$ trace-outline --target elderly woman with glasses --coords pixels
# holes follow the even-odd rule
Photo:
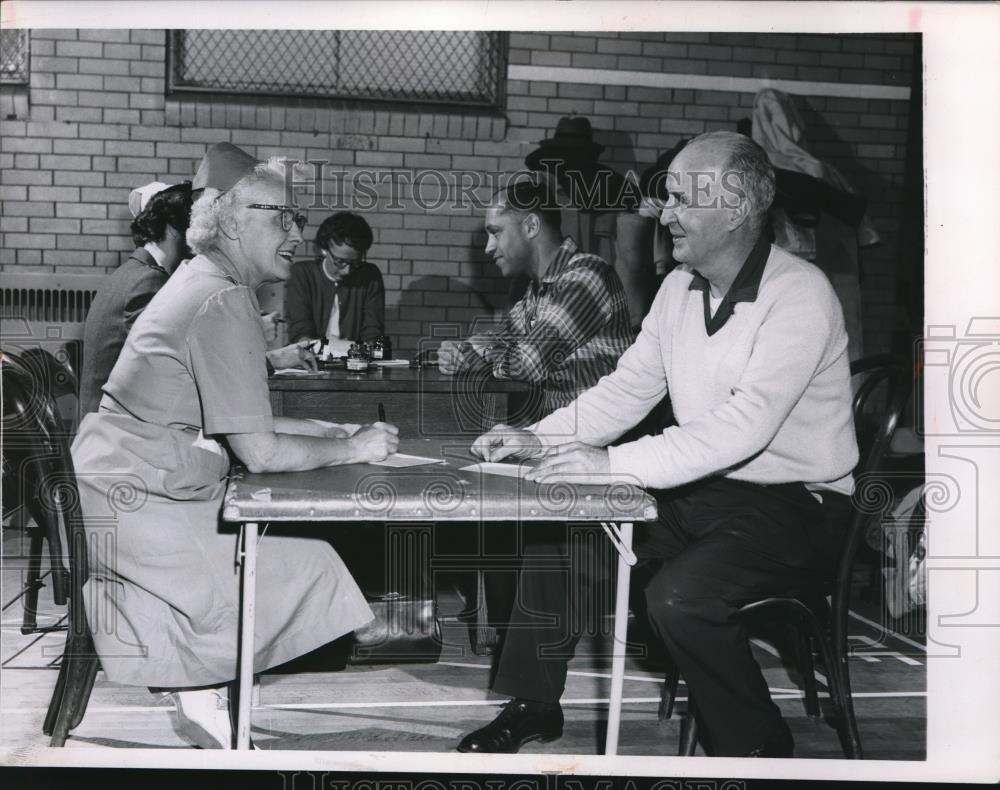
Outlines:
[[[385,295],[381,272],[376,266],[365,261],[365,256],[373,241],[372,231],[364,218],[349,212],[339,212],[329,217],[320,225],[314,242],[322,256],[315,260],[302,261],[295,265],[286,288],[285,312],[289,325],[289,340],[296,341],[326,338],[331,356],[345,355],[352,342],[369,342],[384,333]]]
[[[232,145],[208,152],[193,187],[205,187],[192,209],[187,241],[196,256],[178,269],[136,321],[106,385],[98,412],[86,416],[73,445],[82,508],[91,548],[85,604],[97,651],[110,682],[174,691],[181,733],[197,747],[230,748],[232,733],[223,688],[237,676],[237,534],[220,528],[219,517],[231,463],[243,463],[251,472],[281,472],[379,460],[394,452],[398,443],[396,427],[382,422],[360,428],[271,416],[264,343],[255,289],[262,284],[288,279],[304,221],[291,202],[281,167],[259,163]],[[257,672],[288,661],[368,623],[374,615],[341,559],[324,540],[268,534],[257,568],[258,605],[254,666]]]

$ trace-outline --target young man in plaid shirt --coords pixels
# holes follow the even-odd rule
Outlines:
[[[537,420],[570,403],[612,371],[633,339],[626,296],[622,283],[611,265],[600,257],[580,251],[572,238],[562,236],[559,209],[550,182],[521,180],[496,194],[484,220],[488,238],[486,250],[506,278],[526,277],[530,282],[523,296],[511,308],[497,333],[470,337],[464,341],[445,341],[438,351],[439,369],[446,374],[480,374],[486,371],[497,378],[523,380],[535,385],[532,396],[513,419],[518,422]],[[498,630],[497,654],[502,650],[517,587],[514,574],[506,570],[487,570],[484,577],[486,602],[490,621]],[[521,538],[496,524],[485,537],[487,553],[496,550],[508,559],[532,538],[536,525]]]
[[[474,336],[464,341],[443,341],[438,353],[439,369],[447,375],[488,364],[496,378],[521,380],[540,385],[542,397],[541,412],[530,416],[536,419],[566,405],[615,368],[619,358],[633,340],[625,292],[612,266],[601,258],[579,250],[572,238],[561,236],[560,211],[549,182],[521,180],[498,193],[484,220],[488,238],[486,251],[507,278],[525,276],[531,281],[523,297],[511,308],[499,332]]]

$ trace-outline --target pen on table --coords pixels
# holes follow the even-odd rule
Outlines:
[[[386,421],[386,415],[384,406],[382,402],[378,402],[378,419],[381,423]]]

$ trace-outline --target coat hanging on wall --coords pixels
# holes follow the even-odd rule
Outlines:
[[[777,175],[777,195],[770,215],[776,244],[816,264],[827,274],[843,305],[849,340],[849,355],[852,360],[863,357],[859,248],[876,244],[880,239],[866,212],[866,203],[837,169],[813,156],[806,147],[804,122],[790,97],[776,89],[762,89],[755,97],[751,137],[767,151]]]

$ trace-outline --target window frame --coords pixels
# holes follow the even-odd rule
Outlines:
[[[0,71],[0,85],[13,87],[22,86],[28,86],[30,83],[30,69],[31,49],[30,44],[31,38],[30,33],[30,29],[24,28],[8,28],[3,31],[5,33],[20,33],[23,38],[24,61],[23,72],[23,76],[14,76],[8,77]]]
[[[444,98],[406,97],[396,97],[372,94],[362,95],[354,93],[312,92],[276,89],[272,91],[230,89],[225,87],[189,85],[177,82],[177,48],[187,29],[171,29],[166,31],[166,96],[176,98],[204,96],[242,99],[258,97],[280,103],[280,99],[294,99],[296,106],[302,106],[304,101],[314,105],[321,105],[335,102],[339,105],[366,107],[390,106],[400,109],[464,109],[470,111],[485,111],[502,112],[506,105],[507,74],[509,59],[509,33],[505,31],[467,31],[488,33],[497,37],[496,95],[493,100],[460,100]],[[342,31],[333,30],[324,32],[338,33]],[[402,32],[428,32],[424,31],[397,31]]]

